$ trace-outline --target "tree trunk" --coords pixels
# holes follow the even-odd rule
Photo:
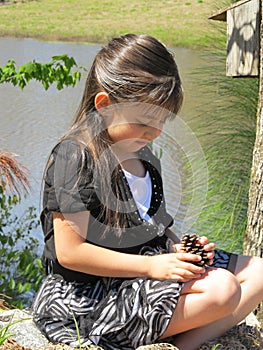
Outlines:
[[[244,246],[244,253],[250,255],[263,257],[263,181],[263,36],[263,25],[261,20],[260,29],[260,36],[261,40],[260,47],[260,67],[259,96],[257,118],[257,124],[256,137],[253,154],[253,160],[251,174],[248,211],[248,221]],[[262,13],[263,5],[262,7],[263,0],[261,0],[261,18],[263,18]]]

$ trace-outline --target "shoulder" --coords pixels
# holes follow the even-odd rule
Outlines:
[[[69,139],[64,139],[55,145],[51,152],[48,163],[46,169],[46,175],[47,179],[50,179],[57,175],[62,179],[69,178],[77,176],[85,170],[85,173],[89,169],[93,169],[93,163],[91,155],[87,147],[83,144],[75,140]]]
[[[86,147],[80,143],[74,140],[67,139],[60,142],[53,148],[50,161],[44,178],[45,182],[44,191],[44,198],[43,203],[49,211],[57,211],[71,213],[88,210],[97,206],[97,200],[94,188],[94,181],[93,165],[87,160],[92,158]]]
[[[74,164],[74,166],[80,166],[88,163],[93,161],[91,154],[89,150],[86,145],[76,140],[70,139],[64,139],[55,145],[51,152],[50,159],[50,163],[54,162],[57,164],[70,166],[70,164]]]
[[[51,152],[51,156],[55,158],[59,156],[61,157],[65,157],[70,156],[70,160],[79,159],[81,155],[84,155],[90,157],[90,153],[86,145],[73,139],[64,139],[56,144],[54,148],[53,148]]]

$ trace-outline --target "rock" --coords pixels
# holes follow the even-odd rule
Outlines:
[[[8,341],[4,346],[0,346],[0,350],[72,350],[72,348],[64,344],[51,344],[43,334],[41,333],[32,320],[32,316],[29,311],[16,309],[14,310],[0,310],[0,328],[10,324],[8,330],[8,334],[12,334]],[[250,350],[263,349],[263,344],[260,323],[252,312],[242,323],[232,329],[223,336],[205,344],[199,348],[202,350],[210,350],[214,344],[222,344],[217,348],[218,350],[225,349],[239,349]],[[167,350],[172,349],[176,350],[177,348],[167,343],[159,343],[140,347],[136,350]],[[82,347],[82,349],[92,349],[103,350],[101,347],[95,346]]]
[[[45,336],[41,333],[35,325],[32,319],[32,315],[25,310],[20,310],[16,309],[14,310],[0,311],[0,327],[6,326],[8,324],[12,324],[8,329],[8,333],[13,335],[9,338],[16,340],[15,341],[22,346],[31,348],[33,350],[43,348],[47,346],[49,342]]]

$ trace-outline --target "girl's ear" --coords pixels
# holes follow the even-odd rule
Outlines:
[[[102,91],[102,92],[97,93],[94,99],[95,108],[98,110],[100,110],[100,108],[104,108],[108,107],[111,103],[109,96],[106,92]]]

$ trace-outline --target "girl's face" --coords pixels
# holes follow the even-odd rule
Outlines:
[[[107,126],[108,133],[112,142],[113,142],[115,148],[127,153],[135,152],[139,150],[155,139],[161,134],[165,120],[168,115],[168,111],[157,106],[141,103],[131,103],[127,104],[117,105],[108,121]]]

